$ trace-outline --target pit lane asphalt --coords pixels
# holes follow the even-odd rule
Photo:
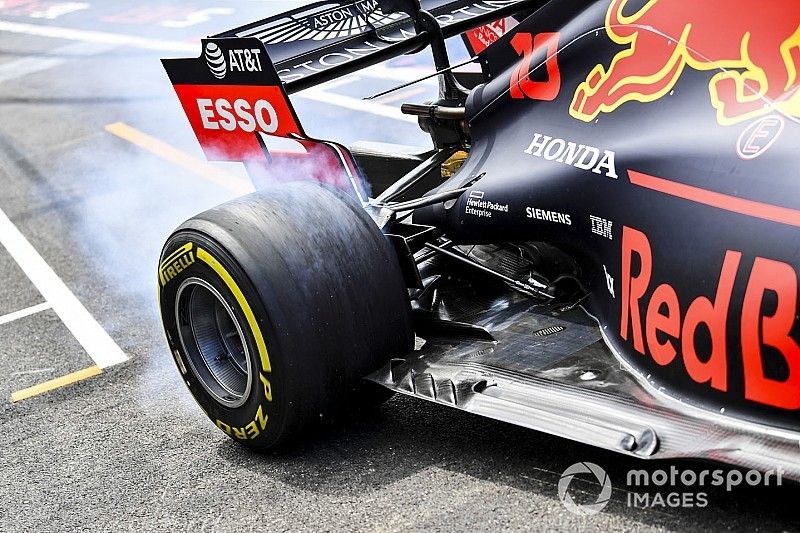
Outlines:
[[[277,455],[255,455],[227,439],[203,416],[182,385],[163,340],[155,302],[155,266],[163,239],[185,218],[235,196],[232,192],[107,133],[104,126],[121,121],[199,158],[201,153],[157,59],[167,53],[0,31],[0,207],[130,358],[98,376],[12,405],[11,392],[87,367],[93,362],[52,310],[0,325],[0,478],[0,530],[306,530],[643,530],[798,530],[798,487],[710,489],[707,508],[630,509],[624,480],[630,468],[668,468],[672,463],[646,464],[572,442],[399,396],[371,415],[330,431],[300,450]],[[186,8],[190,3],[107,2],[49,20],[0,6],[0,20],[184,41],[288,7],[284,4],[249,1],[192,2],[191,9],[220,8],[235,11],[200,25],[179,29],[118,15],[132,9],[144,11]],[[410,143],[426,141],[414,125],[297,98],[298,114],[313,133],[350,142],[358,138]],[[607,470],[616,490],[604,512],[590,517],[571,515],[558,498],[556,486],[565,467],[580,461],[592,461]],[[20,266],[0,247],[0,316],[44,302]],[[338,93],[364,95],[392,84],[366,76]],[[597,484],[577,483],[590,497],[598,494]],[[717,468],[701,463],[674,463],[680,468]],[[238,166],[224,165],[224,170],[243,177]]]

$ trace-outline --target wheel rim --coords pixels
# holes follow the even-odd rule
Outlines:
[[[234,408],[243,405],[249,396],[252,382],[252,370],[248,347],[244,340],[243,330],[231,307],[214,287],[207,282],[198,278],[189,278],[182,283],[178,290],[176,301],[176,316],[181,344],[186,354],[190,366],[201,385],[217,401],[229,408]]]

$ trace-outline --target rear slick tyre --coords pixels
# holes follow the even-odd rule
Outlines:
[[[159,267],[159,302],[168,344],[186,385],[207,416],[230,437],[254,449],[263,450],[294,442],[310,429],[347,411],[357,410],[380,397],[361,379],[390,360],[413,349],[413,336],[408,296],[394,251],[366,212],[350,198],[312,182],[299,182],[242,197],[197,215],[180,226],[165,243]]]

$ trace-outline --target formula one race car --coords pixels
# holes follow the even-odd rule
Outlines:
[[[588,0],[357,0],[331,0],[314,4],[206,39],[200,58],[164,60],[165,68],[208,159],[244,162],[259,191],[207,211],[182,224],[165,244],[159,269],[160,306],[170,349],[187,386],[209,418],[232,438],[257,450],[287,445],[323,421],[388,398],[383,388],[641,458],[704,458],[757,469],[783,468],[786,476],[800,479],[800,331],[797,272],[800,267],[800,92],[800,4],[792,1]],[[430,46],[440,87],[438,101],[402,105],[432,138],[434,148],[415,151],[367,142],[346,146],[306,136],[287,95]],[[445,39],[461,36],[468,45],[481,78],[459,74],[449,61]]]

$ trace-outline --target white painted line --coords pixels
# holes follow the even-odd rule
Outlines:
[[[12,372],[9,376],[13,377],[25,375],[41,374],[46,373],[51,373],[56,370],[53,368],[44,368],[40,369],[31,370]]]
[[[390,67],[383,63],[379,63],[359,71],[359,75],[364,75],[380,79],[387,79],[407,83],[414,80],[428,76],[434,73],[433,68],[408,67],[404,66]],[[431,77],[417,82],[420,85],[438,86],[438,81],[437,77]]]
[[[0,31],[72,40],[110,45],[128,46],[145,49],[172,52],[184,52],[197,55],[200,51],[200,43],[151,39],[121,34],[68,28],[55,26],[20,23],[0,20]],[[371,114],[410,123],[417,124],[417,118],[402,114],[399,109],[373,102],[327,92],[323,88],[315,87],[297,94],[303,97],[357,111],[364,111]],[[404,82],[431,73],[426,69],[404,67],[389,68],[384,65],[375,65],[362,71],[365,75],[381,79],[390,79]],[[353,77],[339,83],[335,79],[325,88],[329,88],[352,82],[359,78]],[[434,77],[419,83],[432,85],[438,83]]]
[[[66,57],[48,57],[28,57],[0,64],[0,82],[4,82],[10,80],[23,77],[30,74],[41,72],[60,65],[66,62],[70,58]],[[115,45],[99,45],[95,43],[91,43],[81,42],[58,48],[53,51],[53,55],[64,56],[86,56],[101,53],[109,49],[115,48]]]
[[[417,124],[417,117],[403,114],[399,108],[388,106],[372,101],[360,99],[329,92],[317,87],[313,87],[295,94],[301,97],[358,111],[365,112],[375,115],[410,123]]]
[[[326,82],[316,87],[322,90],[328,90],[336,88],[356,82],[361,80],[362,78],[358,76],[350,75],[346,75],[346,76]]]
[[[114,33],[86,30],[81,30],[55,26],[20,23],[0,20],[0,31],[63,39],[105,44],[130,46],[143,49],[177,52],[192,52],[196,54],[200,53],[200,44],[180,41],[152,39]]]
[[[49,302],[45,302],[14,312],[10,313],[0,317],[0,325],[9,323],[17,320],[37,313],[52,308],[51,304]]]
[[[386,94],[376,99],[376,101],[384,104],[388,104],[403,101],[407,102],[418,96],[427,92],[426,88],[417,86],[417,87],[412,86],[408,88],[394,92]]]
[[[50,305],[75,338],[82,346],[98,367],[105,368],[126,361],[127,356],[93,317],[10,220],[0,208],[0,242],[14,259]]]
[[[137,48],[170,52],[185,52],[197,54],[201,52],[199,42],[180,41],[152,39],[117,33],[93,31],[46,25],[20,23],[0,20],[0,31],[3,31],[86,42],[129,46]],[[362,70],[358,74],[381,79],[388,79],[405,82],[429,75],[433,72],[432,68],[408,67],[388,67],[384,64],[377,64]],[[436,78],[429,78],[418,83],[435,86],[439,84]]]
[[[8,80],[23,77],[30,74],[47,70],[61,64],[65,61],[60,58],[25,58],[16,60],[0,65],[0,82],[4,82]]]
[[[417,124],[418,120],[413,116],[403,114],[398,107],[383,104],[378,101],[365,100],[335,93],[328,91],[361,80],[360,76],[349,75],[296,93],[297,96],[353,110],[364,112],[383,117],[410,123]],[[382,79],[390,79],[400,81],[406,81],[429,74],[429,72],[425,70],[402,67],[396,69],[387,67],[383,65],[376,65],[358,72],[367,76]],[[439,86],[436,78],[425,80],[408,90],[421,95],[425,90],[425,85],[432,87]]]

